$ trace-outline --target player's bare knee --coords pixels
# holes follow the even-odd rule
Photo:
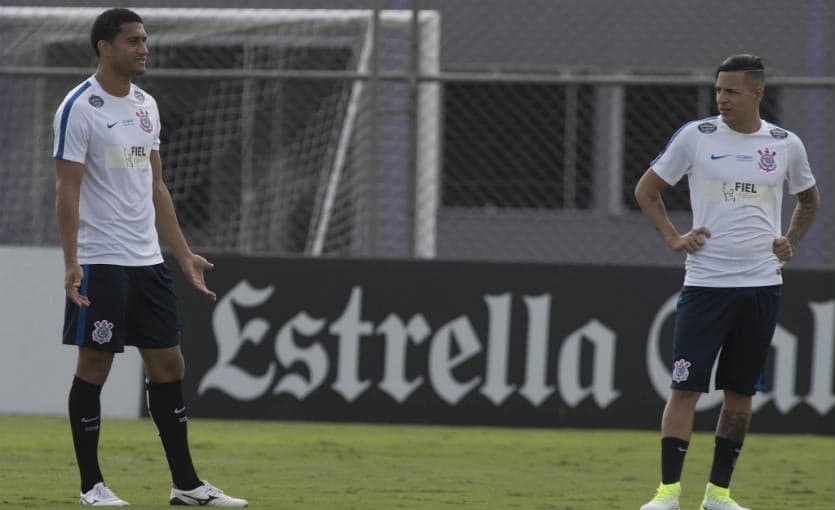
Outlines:
[[[752,396],[731,391],[725,390],[724,395],[723,407],[728,410],[741,411],[750,411],[752,403]]]
[[[144,351],[142,355],[145,366],[146,377],[151,381],[161,383],[172,382],[183,379],[184,375],[184,361],[181,353],[178,348],[173,348],[157,351]]]
[[[91,384],[102,386],[105,384],[110,371],[99,371],[87,369],[88,370],[77,370],[75,375],[80,379]]]
[[[670,395],[670,400],[682,404],[690,404],[695,405],[701,396],[701,392],[694,391],[673,389]]]
[[[83,380],[92,384],[100,385],[104,384],[109,374],[113,359],[113,353],[86,348],[80,348],[79,353],[76,371],[76,376]]]
[[[161,383],[173,382],[175,381],[182,380],[184,376],[184,369],[182,365],[174,362],[166,361],[158,362],[146,363],[145,370],[147,378],[152,382]]]

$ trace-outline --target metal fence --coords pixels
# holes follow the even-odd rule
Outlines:
[[[613,25],[588,26],[588,18],[604,15],[598,2],[588,2],[581,34],[551,2],[521,2],[543,19],[492,16],[476,30],[449,3],[397,2],[401,10],[382,9],[383,1],[366,10],[194,10],[139,8],[150,36],[151,68],[137,83],[157,99],[162,115],[164,172],[187,237],[195,246],[244,253],[273,253],[359,257],[419,257],[610,264],[678,265],[682,256],[667,252],[634,203],[631,189],[678,125],[713,113],[712,68],[729,52],[721,42],[705,41],[700,32],[668,35],[679,45],[695,43],[674,60],[664,46],[643,45],[643,61],[625,51],[626,44],[599,45]],[[85,34],[100,8],[0,9],[0,131],[7,156],[0,161],[0,244],[57,245],[51,153],[53,113],[68,89],[94,72],[95,60]],[[827,55],[815,74],[793,66],[791,48],[773,56],[763,117],[798,133],[804,139],[825,203],[794,264],[803,267],[835,267],[835,208],[827,199],[833,178],[827,167],[835,157],[835,73]],[[673,220],[683,230],[690,224],[686,182],[664,196]],[[787,40],[809,31],[816,2],[800,2],[807,23],[774,35]],[[549,20],[565,32],[557,49],[549,47],[553,34],[542,31]],[[642,14],[616,10],[603,20],[620,14],[626,22]],[[681,65],[688,52],[701,54],[692,66]],[[783,202],[787,222],[794,201]],[[500,14],[502,2],[484,2]],[[562,7],[583,14],[580,4]],[[825,6],[822,17],[833,20]]]

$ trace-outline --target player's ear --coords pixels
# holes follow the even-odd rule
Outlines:
[[[110,56],[110,52],[111,46],[110,42],[104,39],[100,39],[96,43],[100,57]]]
[[[765,83],[761,82],[760,83],[759,82],[754,90],[754,94],[756,94],[757,98],[757,100],[762,101],[762,100],[765,96]]]
[[[761,102],[764,97],[765,92],[764,91],[764,87],[765,86],[759,85],[757,86],[756,86],[754,91],[756,99]]]

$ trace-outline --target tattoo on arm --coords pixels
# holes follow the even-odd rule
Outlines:
[[[743,442],[749,426],[751,414],[746,412],[722,410],[717,427],[716,435],[727,439],[741,443]]]
[[[820,203],[819,200],[819,195],[816,185],[797,194],[798,202],[793,212],[788,230],[786,236],[794,247],[799,241],[803,237],[810,227]]]

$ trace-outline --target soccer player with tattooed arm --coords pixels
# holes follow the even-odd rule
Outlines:
[[[728,57],[718,68],[715,77],[715,95],[719,116],[693,121],[681,127],[638,182],[634,195],[643,212],[671,250],[686,253],[684,285],[677,302],[671,364],[672,384],[661,422],[661,482],[653,499],[640,510],[678,510],[681,491],[680,478],[692,431],[696,404],[702,393],[709,392],[711,372],[718,355],[715,388],[723,391],[724,399],[716,427],[712,467],[702,503],[703,510],[747,510],[730,498],[729,483],[751,420],[753,395],[762,388],[764,367],[776,325],[782,294],[782,266],[790,261],[819,208],[819,195],[803,143],[795,134],[760,118],[759,106],[765,92],[764,68],[759,57],[745,54]],[[668,219],[660,192],[686,176],[688,180],[693,227],[682,235]],[[798,198],[786,234],[781,233],[781,211],[784,190]]]
[[[198,477],[192,463],[187,436],[187,415],[182,393],[185,365],[180,347],[180,323],[172,281],[161,254],[157,230],[165,237],[187,280],[210,300],[217,297],[206,285],[203,273],[213,266],[203,257],[192,253],[180,229],[170,195],[162,178],[162,165],[159,152],[161,124],[155,98],[132,83],[133,78],[144,73],[149,52],[143,20],[128,9],[109,9],[97,17],[91,30],[91,44],[100,61],[96,72],[70,91],[57,110],[54,120],[57,222],[64,254],[66,302],[62,343],[77,347],[78,361],[69,396],[69,415],[73,442],[81,480],[80,504],[96,506],[127,506],[105,483],[97,460],[101,418],[100,393],[110,371],[115,352],[123,352],[125,345],[137,346],[144,364],[149,412],[157,428],[173,480],[168,502],[172,505],[243,507],[248,501],[232,497]]]

